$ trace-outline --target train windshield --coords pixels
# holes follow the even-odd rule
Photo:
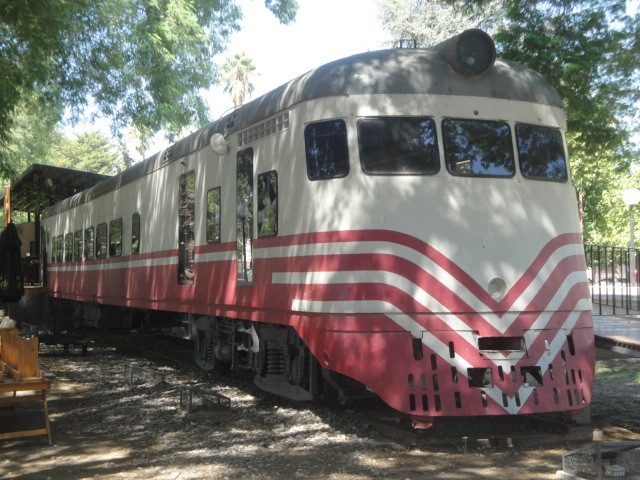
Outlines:
[[[566,160],[561,133],[558,129],[525,124],[516,124],[516,133],[520,166],[523,177],[533,179],[566,182],[568,178]]]
[[[505,122],[484,120],[459,119],[445,118],[442,123],[442,130],[446,165],[449,172],[454,175],[465,176],[494,177],[512,177],[515,172],[515,163],[509,125]]]
[[[372,174],[436,174],[439,170],[439,157],[435,123],[433,119],[426,117],[388,117],[384,118],[371,118],[361,119],[358,123],[358,134],[361,164],[365,173]]]

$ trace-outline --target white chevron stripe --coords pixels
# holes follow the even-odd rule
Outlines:
[[[289,247],[276,247],[254,250],[254,258],[294,258],[298,256],[356,254],[389,254],[411,262],[436,278],[447,288],[455,293],[476,312],[491,312],[492,310],[442,267],[420,252],[402,245],[388,242],[379,242],[337,242],[297,245]],[[575,255],[584,255],[583,248],[581,244],[569,244],[556,249],[542,267],[536,277],[515,303],[511,310],[520,311],[531,302],[537,293],[541,283],[545,283],[557,264],[564,258]],[[499,276],[509,281],[515,282],[521,273],[512,269],[504,272],[486,271],[486,278],[491,278]],[[317,282],[300,279],[294,282],[280,281],[276,283],[297,283],[308,284]],[[342,281],[325,281],[320,283],[346,283]],[[275,278],[285,274],[275,273]],[[582,273],[583,281],[586,281],[586,275]],[[314,272],[307,272],[308,275],[314,275]]]
[[[337,311],[363,314],[384,311],[386,316],[399,326],[410,333],[416,338],[421,338],[423,344],[432,350],[442,359],[457,370],[462,376],[467,377],[467,369],[474,367],[458,354],[452,359],[449,354],[449,346],[444,343],[410,317],[387,302],[381,300],[371,301],[343,301],[339,302],[323,301],[294,300],[294,309],[298,310],[330,313],[334,309],[333,305],[337,303]],[[574,327],[583,309],[590,306],[588,300],[581,300],[576,306],[576,310],[571,312],[562,326],[557,332],[549,347],[548,357],[556,358],[566,340],[566,332]],[[514,400],[509,401],[508,407],[504,407],[502,401],[502,390],[498,387],[482,388],[496,403],[512,414],[516,414],[532,393],[534,387],[522,385],[517,389],[521,406],[517,406]],[[477,348],[474,336],[470,331],[456,331],[455,333]],[[494,365],[502,364],[505,360],[514,364],[522,357],[523,352],[496,362],[490,359]],[[550,362],[544,362],[544,355],[537,361],[536,366],[540,367],[542,374],[546,373]],[[533,336],[532,341],[537,337]]]
[[[434,313],[453,330],[463,331],[470,329],[458,316],[449,310],[425,291],[405,277],[391,272],[374,270],[375,271],[352,271],[344,272],[340,271],[318,272],[277,272],[272,274],[272,283],[277,284],[287,284],[324,285],[372,283],[390,285],[398,288]],[[549,320],[553,312],[558,309],[571,288],[584,280],[584,272],[573,272],[566,277],[545,309],[545,313],[540,316],[531,328],[541,329]],[[351,311],[353,307],[354,301],[330,302],[308,302],[301,300],[293,300],[292,309],[296,311],[335,313],[360,313]],[[479,316],[501,333],[505,332],[516,318],[517,314],[505,315],[501,318],[496,314],[484,312],[476,312]],[[369,301],[365,313],[398,313],[397,308],[392,304],[385,302]],[[314,308],[323,308],[323,310],[314,310]],[[375,307],[382,310],[375,311]]]

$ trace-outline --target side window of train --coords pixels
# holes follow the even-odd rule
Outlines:
[[[257,191],[258,197],[257,204],[258,214],[257,212],[258,233],[258,237],[267,237],[277,235],[278,227],[278,179],[276,171],[271,171],[260,174],[257,179],[258,183]]]
[[[122,218],[118,218],[118,219],[111,221],[109,227],[109,256],[112,257],[121,256],[122,252],[122,229],[123,225]]]
[[[359,120],[357,125],[360,157],[362,168],[365,173],[377,175],[394,174],[408,174],[425,175],[434,174],[439,171],[439,155],[435,121],[428,117],[386,117],[382,118],[367,118]]]
[[[107,227],[106,223],[101,223],[96,226],[96,252],[95,257],[98,259],[102,259],[106,258],[107,252]]]
[[[93,260],[94,256],[94,227],[90,226],[84,230],[84,256],[86,260]]]
[[[65,235],[64,240],[64,260],[65,262],[69,262],[73,260],[73,233],[70,232]]]
[[[253,221],[253,149],[249,148],[237,153],[237,174],[236,193],[237,197],[236,201],[237,205],[236,227],[237,261],[237,280],[241,282],[252,282],[253,278],[252,265]]]
[[[53,236],[51,240],[51,248],[50,253],[51,251],[50,263],[55,263],[57,260],[57,256],[58,240],[56,236]]]
[[[178,214],[179,225],[178,226],[178,285],[192,285],[194,282],[195,270],[194,258],[195,252],[195,200],[195,192],[196,184],[194,171],[189,171],[179,177]]]
[[[309,124],[305,128],[304,133],[307,173],[309,180],[322,180],[345,177],[349,171],[349,162],[346,125],[345,120],[332,120]]]
[[[73,254],[74,260],[78,261],[82,260],[83,248],[83,234],[82,230],[78,230],[74,232],[74,252]]]
[[[137,212],[132,214],[132,237],[131,250],[132,254],[140,254],[140,240],[141,229],[140,214]]]
[[[442,122],[442,130],[445,158],[447,169],[452,175],[461,176],[492,177],[512,177],[515,173],[515,163],[509,124],[500,121],[445,118]]]
[[[64,239],[63,234],[53,238],[54,242],[53,252],[54,256],[54,262],[59,263],[63,262]]]
[[[525,124],[516,124],[516,134],[520,167],[522,175],[526,178],[537,180],[544,180],[560,182],[568,181],[567,166],[562,135],[559,129]]]
[[[207,195],[206,229],[206,238],[208,244],[221,242],[221,186],[208,190]]]

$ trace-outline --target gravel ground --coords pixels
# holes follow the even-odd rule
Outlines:
[[[31,479],[256,479],[304,478],[315,479],[511,479],[554,479],[562,464],[562,452],[581,446],[575,443],[535,448],[466,448],[463,443],[452,443],[449,448],[420,449],[395,442],[374,432],[371,428],[327,408],[293,405],[222,379],[216,379],[201,387],[210,391],[214,389],[231,400],[231,408],[220,407],[187,413],[180,406],[180,386],[193,383],[194,377],[163,364],[123,353],[113,347],[93,346],[86,357],[77,352],[65,357],[60,349],[42,347],[40,360],[44,370],[56,376],[48,399],[54,444],[48,445],[45,437],[2,441],[0,445],[0,478]],[[593,423],[604,430],[606,440],[640,440],[640,359],[611,359],[598,362],[598,378],[593,405]],[[24,405],[17,408],[13,418],[7,410],[0,410],[0,431],[16,421],[41,421],[41,414]],[[164,380],[145,378],[129,386],[125,378],[126,365],[152,369],[164,373]],[[195,406],[201,397],[194,395]]]

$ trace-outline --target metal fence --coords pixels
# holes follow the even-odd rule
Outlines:
[[[640,255],[640,251],[636,251],[632,256],[629,248],[594,245],[585,245],[585,255],[594,311],[600,315],[619,314],[639,314],[640,292],[638,285],[638,262]],[[633,256],[634,269],[630,269],[630,260]],[[631,271],[635,272],[635,280],[632,276]]]

